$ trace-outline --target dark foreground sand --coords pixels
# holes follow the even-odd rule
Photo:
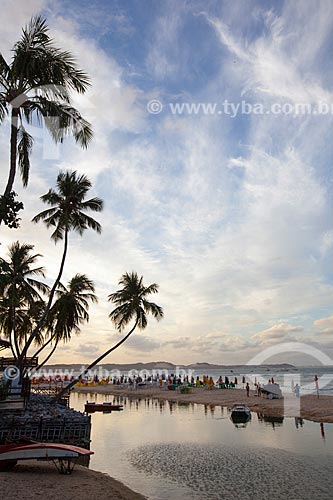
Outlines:
[[[143,500],[145,497],[131,490],[120,482],[105,474],[87,469],[78,465],[71,475],[60,475],[52,463],[32,461],[22,462],[9,472],[0,472],[0,498],[6,500],[35,500],[39,499],[46,500],[137,500]]]
[[[136,398],[142,398],[147,397],[178,402],[198,403],[199,404],[231,407],[235,404],[245,404],[252,410],[258,413],[262,413],[269,416],[285,416],[298,417],[318,422],[322,422],[333,423],[333,396],[327,396],[305,395],[298,398],[291,394],[280,400],[270,400],[256,395],[254,391],[250,391],[250,397],[247,397],[244,389],[216,389],[208,390],[200,388],[194,388],[192,394],[182,394],[177,391],[170,391],[162,389],[158,387],[149,387],[136,389],[122,388],[116,385],[105,385],[107,386],[83,387],[75,387],[75,391],[83,393],[92,393],[111,394],[117,396],[124,396]]]

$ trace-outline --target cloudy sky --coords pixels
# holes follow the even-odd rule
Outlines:
[[[59,348],[54,362],[87,362],[119,338],[107,317],[111,309],[106,296],[115,290],[121,273],[134,270],[143,275],[146,283],[158,282],[161,292],[153,298],[165,309],[165,319],[160,323],[150,322],[146,330],[137,334],[107,361],[113,362],[165,360],[177,363],[203,361],[228,364],[247,362],[256,354],[273,345],[293,341],[308,343],[333,357],[332,266],[333,249],[332,204],[332,113],[318,112],[318,105],[333,106],[332,30],[333,8],[332,0],[267,1],[173,0],[79,1],[57,0],[1,0],[0,51],[10,59],[10,50],[31,15],[41,14],[46,17],[56,44],[72,52],[92,79],[92,89],[83,97],[74,99],[77,107],[93,124],[95,137],[87,152],[80,150],[71,139],[55,148],[42,130],[31,130],[36,137],[29,186],[24,191],[18,178],[15,187],[26,205],[20,230],[1,229],[1,256],[5,255],[8,244],[16,239],[36,245],[50,283],[58,271],[62,243],[54,245],[45,226],[31,224],[31,217],[44,208],[38,197],[54,185],[58,170],[73,169],[88,175],[94,185],[92,193],[105,199],[105,210],[97,217],[104,227],[101,236],[88,231],[82,238],[72,233],[63,283],[79,271],[95,281],[99,304],[90,308],[90,322],[70,344]],[[1,187],[7,175],[9,134],[8,122],[0,128]],[[191,107],[175,110],[175,103],[200,104],[194,113]],[[298,104],[310,106],[313,113],[293,113]],[[239,113],[231,113],[226,102],[239,107]],[[209,112],[201,105],[213,104]]]

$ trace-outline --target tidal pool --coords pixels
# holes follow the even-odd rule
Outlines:
[[[106,414],[92,413],[92,436],[91,449],[96,453],[91,457],[90,467],[109,474],[152,500],[267,500],[331,500],[333,487],[333,424],[322,425],[309,421],[291,418],[278,419],[252,413],[252,420],[245,426],[234,426],[226,408],[193,404],[183,404],[144,398],[140,399],[73,393],[71,397],[71,405],[77,409],[82,410],[87,399],[99,402],[108,401],[124,405],[124,411]]]

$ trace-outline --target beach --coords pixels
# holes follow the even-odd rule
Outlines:
[[[51,463],[43,462],[32,461],[22,462],[11,471],[1,472],[0,476],[1,498],[8,500],[17,500],[18,497],[22,500],[35,500],[39,498],[46,498],[49,500],[81,500],[82,498],[92,500],[144,500],[145,497],[133,491],[120,482],[105,474],[91,470],[81,466],[77,466],[71,475],[63,475],[59,474],[55,466]]]
[[[242,389],[213,389],[209,390],[201,388],[193,388],[192,393],[188,394],[182,394],[181,392],[165,390],[155,386],[142,388],[132,389],[115,385],[97,385],[95,386],[83,386],[74,388],[76,392],[91,394],[97,393],[102,394],[109,394],[120,397],[141,398],[149,397],[155,399],[172,401],[184,403],[196,403],[206,405],[231,407],[236,404],[246,404],[252,411],[269,416],[282,416],[299,417],[317,422],[329,423],[333,423],[333,396],[321,395],[318,399],[317,395],[304,395],[297,399],[294,394],[289,394],[285,395],[284,399],[274,399],[272,400],[257,396],[255,391],[250,391],[249,397],[246,396],[246,391]]]

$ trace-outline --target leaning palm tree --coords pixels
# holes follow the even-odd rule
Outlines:
[[[81,325],[89,321],[89,302],[97,303],[97,298],[95,294],[95,288],[93,283],[86,275],[76,274],[69,282],[67,288],[60,284],[56,291],[57,299],[51,308],[46,323],[46,327],[50,337],[32,357],[37,357],[49,344],[53,343],[52,349],[43,362],[38,365],[37,370],[46,364],[54,353],[60,341],[65,343],[70,341],[72,332],[78,335],[81,330]]]
[[[37,278],[41,277],[45,278],[44,268],[35,266],[36,261],[41,255],[32,253],[34,246],[16,241],[9,247],[8,260],[0,257],[0,295],[1,299],[0,316],[1,327],[5,335],[10,339],[12,352],[16,359],[20,354],[20,349],[19,344],[22,343],[23,333],[26,329],[28,317],[33,318],[32,311],[36,311],[36,305],[43,301],[42,295],[46,295],[49,291],[49,287]]]
[[[23,359],[35,337],[39,332],[51,308],[54,296],[62,275],[67,254],[68,246],[68,236],[70,231],[75,231],[82,235],[84,231],[88,228],[94,229],[97,233],[101,233],[101,226],[98,222],[84,212],[91,210],[95,212],[100,212],[103,207],[103,201],[96,197],[85,201],[87,193],[91,187],[91,183],[85,175],[80,175],[75,172],[60,172],[57,178],[57,190],[51,189],[45,195],[41,196],[41,200],[52,207],[36,215],[32,220],[35,222],[43,221],[47,227],[55,228],[51,237],[56,243],[60,240],[64,240],[64,247],[59,272],[50,292],[48,302],[44,312],[22,351],[19,361],[21,367]]]
[[[5,208],[10,212],[23,208],[14,201],[15,195],[13,188],[18,160],[23,186],[27,186],[29,178],[30,162],[30,156],[33,144],[33,137],[28,133],[26,126],[32,123],[44,123],[55,142],[62,142],[67,135],[73,135],[75,139],[82,147],[86,147],[92,138],[92,131],[91,126],[72,105],[71,92],[85,93],[90,84],[87,74],[80,70],[72,54],[56,47],[49,35],[46,20],[38,16],[32,18],[29,24],[23,29],[21,38],[13,47],[13,57],[9,64],[0,53],[0,123],[9,113],[11,121],[10,152],[10,163],[9,174],[0,205],[2,213],[2,219],[6,223]]]
[[[117,344],[113,346],[95,360],[77,377],[69,384],[57,395],[56,399],[60,399],[65,394],[83,377],[94,367],[107,356],[127,340],[137,327],[142,330],[146,328],[147,324],[147,314],[151,314],[158,321],[163,318],[163,309],[154,303],[148,301],[147,297],[158,292],[158,285],[154,283],[146,287],[143,283],[143,276],[139,278],[136,272],[126,273],[120,279],[119,284],[123,287],[114,293],[109,295],[108,300],[116,304],[116,308],[110,313],[109,317],[120,333],[131,321],[134,321],[132,328]]]

